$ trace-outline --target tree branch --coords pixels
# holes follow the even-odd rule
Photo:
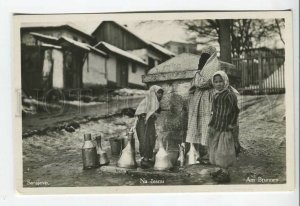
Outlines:
[[[285,45],[285,41],[283,39],[280,26],[278,20],[279,19],[275,19],[276,26],[278,27],[278,31],[280,38],[284,45]]]

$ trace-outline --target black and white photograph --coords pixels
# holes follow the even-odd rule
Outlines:
[[[54,15],[14,15],[14,72],[20,76],[15,79],[15,142],[17,150],[16,160],[18,190],[22,193],[29,191],[45,191],[69,193],[77,188],[93,190],[101,189],[101,193],[163,191],[210,191],[223,190],[232,191],[291,190],[294,184],[293,84],[291,24],[291,11],[272,12],[217,12],[213,13],[197,12],[142,13]]]

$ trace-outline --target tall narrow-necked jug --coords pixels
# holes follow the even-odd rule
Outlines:
[[[186,165],[190,165],[199,163],[199,160],[200,156],[198,152],[195,148],[194,144],[192,143],[191,142],[189,151],[186,155]]]
[[[137,167],[137,165],[135,155],[135,149],[133,144],[134,140],[134,135],[133,137],[134,131],[133,133],[133,128],[131,128],[128,134],[128,139],[126,147],[123,149],[120,157],[117,163],[118,168],[119,167],[132,169]]]
[[[169,156],[167,152],[164,148],[162,140],[162,138],[159,138],[158,141],[159,145],[159,149],[155,157],[154,171],[155,170],[160,170],[158,171],[168,170],[172,168],[172,164],[169,158]]]
[[[178,143],[179,149],[179,153],[178,162],[180,167],[183,167],[185,163],[185,144],[183,143],[179,144]]]

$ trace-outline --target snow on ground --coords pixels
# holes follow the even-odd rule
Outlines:
[[[145,95],[147,91],[147,90],[132,89],[126,88],[121,88],[123,89],[116,90],[113,92],[117,95],[124,96],[142,95]]]
[[[57,131],[49,131],[42,135],[36,135],[23,139],[23,153],[24,187],[33,185],[28,185],[28,180],[33,181],[47,181],[50,186],[94,186],[117,185],[139,185],[139,178],[132,176],[116,175],[103,173],[98,170],[86,171],[82,171],[81,149],[83,142],[83,135],[86,133],[91,133],[93,137],[100,134],[103,136],[102,145],[110,157],[110,147],[108,139],[112,137],[124,137],[129,128],[133,125],[135,119],[125,116],[114,116],[108,118],[92,121],[81,125],[79,129],[72,133],[66,132],[65,130]],[[237,163],[231,170],[231,184],[245,184],[247,177],[254,177],[261,176],[265,178],[276,178],[280,184],[286,182],[285,152],[285,114],[284,95],[271,95],[269,96],[241,96],[239,99],[241,103],[240,126],[240,141],[243,148],[245,148],[245,152],[241,154]],[[186,180],[177,179],[167,182],[171,184],[187,184]],[[190,182],[200,182],[195,179],[189,179]],[[138,149],[138,142],[136,139],[136,145]]]
[[[242,146],[246,149],[246,153],[241,155],[237,164],[233,169],[232,179],[232,183],[244,183],[246,177],[255,177],[262,176],[263,178],[278,179],[279,183],[284,183],[286,179],[285,155],[286,151],[285,144],[286,139],[285,132],[285,112],[284,95],[270,95],[268,96],[261,96],[258,99],[245,101],[247,97],[242,101],[244,108],[240,114],[240,141]]]

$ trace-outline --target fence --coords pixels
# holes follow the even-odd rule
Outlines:
[[[249,57],[241,58],[234,58],[233,63],[240,72],[241,77],[240,82],[238,87],[241,94],[276,94],[285,93],[284,61],[285,59],[283,55],[273,55],[275,56],[258,54],[259,55]]]

